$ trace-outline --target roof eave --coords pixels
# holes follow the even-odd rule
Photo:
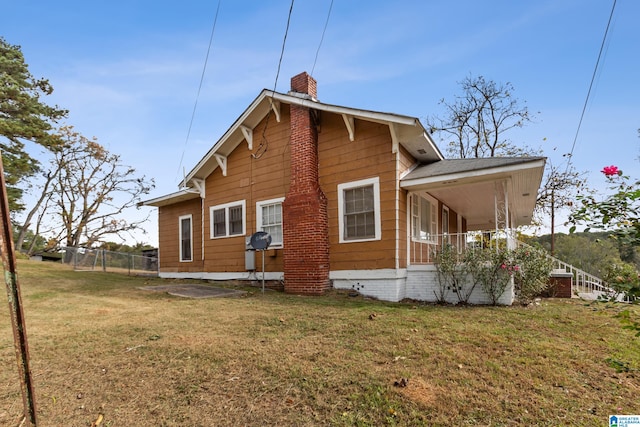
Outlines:
[[[503,175],[507,175],[512,173],[529,169],[544,168],[545,162],[544,157],[530,161],[517,164],[486,168],[447,174],[411,179],[403,179],[400,184],[401,188],[410,189],[414,187],[437,184],[442,185],[452,184],[462,181],[470,181],[485,177]]]
[[[183,190],[155,198],[144,201],[138,203],[138,206],[145,206],[160,207],[185,201],[201,197],[197,191],[189,189],[183,189]]]

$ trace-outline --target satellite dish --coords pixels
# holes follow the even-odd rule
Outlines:
[[[269,233],[262,231],[258,231],[251,236],[250,240],[250,244],[254,249],[259,250],[263,250],[268,248],[271,243],[272,239]]]

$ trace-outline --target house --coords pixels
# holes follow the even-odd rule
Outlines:
[[[285,292],[318,295],[330,288],[354,289],[365,295],[392,301],[405,299],[432,300],[437,281],[433,258],[434,249],[444,240],[466,241],[468,232],[490,230],[509,236],[514,227],[529,224],[546,160],[540,157],[468,159],[446,160],[417,118],[318,102],[316,81],[305,72],[291,78],[291,91],[285,94],[264,89],[182,181],[178,191],[142,203],[159,209],[159,275],[166,278],[195,278],[217,280],[262,278],[261,255],[265,255],[264,274],[267,280],[282,280]],[[268,231],[273,242],[264,253],[247,252],[247,239],[256,231]],[[501,303],[510,304],[514,298],[512,289],[503,296]],[[480,292],[472,297],[472,302],[488,302]]]

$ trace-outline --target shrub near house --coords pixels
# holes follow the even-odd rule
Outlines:
[[[435,262],[438,274],[439,287],[436,296],[438,302],[446,302],[447,292],[452,292],[457,295],[459,303],[467,303],[475,288],[480,287],[490,299],[491,304],[496,305],[507,289],[513,282],[516,299],[523,304],[528,303],[543,292],[548,287],[549,277],[552,267],[552,262],[543,249],[529,246],[523,246],[513,250],[502,248],[485,248],[469,249],[461,256],[454,251],[452,245],[443,245],[436,257]]]

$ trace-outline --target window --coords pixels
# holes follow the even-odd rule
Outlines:
[[[282,203],[285,198],[279,198],[258,202],[256,204],[256,229],[262,231],[269,233],[272,239],[270,247],[283,247],[282,212]]]
[[[421,196],[417,194],[412,194],[411,201],[412,239],[422,241],[431,241],[435,242],[437,231],[437,209],[436,211],[437,202],[433,199]]]
[[[192,255],[193,250],[192,239],[192,215],[179,216],[179,227],[180,249],[180,262],[189,262],[193,260]]]
[[[359,241],[380,240],[381,236],[380,204],[379,189],[379,178],[375,178],[367,179],[338,185],[338,204],[340,243]]]
[[[211,228],[210,235],[211,239],[241,235],[245,235],[245,200],[242,201],[229,203],[227,204],[210,207]]]
[[[442,234],[448,234],[449,232],[449,211],[448,207],[444,206],[443,205],[442,212]]]

